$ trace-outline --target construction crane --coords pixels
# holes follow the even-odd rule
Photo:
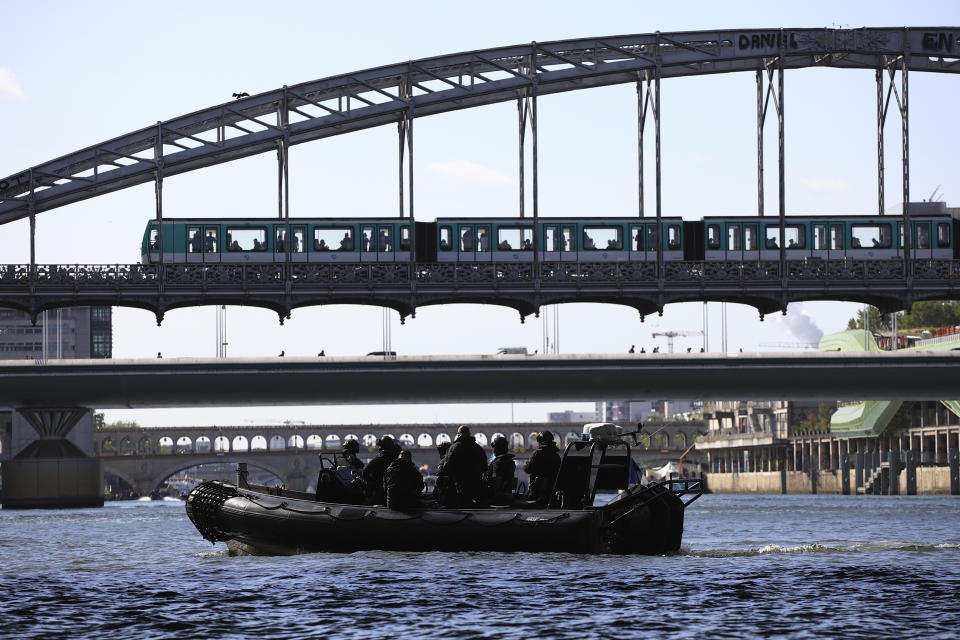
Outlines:
[[[703,336],[703,331],[677,331],[671,330],[664,332],[654,332],[650,335],[654,338],[661,336],[667,337],[668,341],[668,353],[674,353],[674,337],[684,337]]]

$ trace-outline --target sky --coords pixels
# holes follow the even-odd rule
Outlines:
[[[19,3],[0,0],[7,28],[0,42],[0,177],[157,122],[229,101],[233,92],[257,93],[328,76],[420,58],[535,41],[662,31],[741,28],[950,26],[960,24],[960,4],[952,2],[652,3],[609,1],[597,6],[577,2],[363,3],[276,2],[268,11],[262,3],[165,2],[161,5],[112,1]],[[756,213],[756,84],[752,72],[662,81],[662,214],[689,218]],[[785,75],[786,205],[788,214],[876,212],[876,91],[873,71],[807,69]],[[540,215],[545,216],[630,216],[637,212],[636,91],[632,84],[542,97],[538,106]],[[518,184],[516,104],[507,103],[418,119],[414,127],[416,214],[419,221],[453,215],[517,216]],[[389,126],[294,146],[290,160],[291,216],[393,216],[397,213],[396,128]],[[375,307],[331,306],[297,309],[281,327],[275,312],[230,306],[227,310],[227,356],[259,357],[304,355],[355,356],[382,349],[383,312]],[[42,263],[136,263],[144,225],[154,214],[153,186],[143,185],[44,213],[37,218],[37,260]],[[586,407],[560,402],[549,405],[419,405],[107,411],[107,420],[136,420],[142,425],[272,423],[291,419],[319,423],[541,420],[547,410]],[[389,313],[393,349],[401,355],[489,354],[506,345],[544,351],[544,321],[529,316],[523,325],[515,311],[490,305],[423,307],[401,327],[396,312]],[[960,84],[955,74],[910,74],[910,139],[912,200],[926,199],[937,187],[950,206],[960,203],[954,160],[960,133],[954,119]],[[164,216],[264,217],[276,215],[276,159],[265,154],[164,180]],[[704,330],[702,303],[669,305],[662,316],[641,320],[635,310],[615,305],[569,304],[555,308],[560,353],[624,353],[631,347],[667,350],[667,341],[652,332]],[[215,356],[216,310],[205,307],[168,312],[160,328],[148,311],[114,308],[114,357]],[[817,302],[791,305],[787,316],[760,317],[753,307],[727,306],[727,351],[771,351],[842,329],[860,306],[851,303]],[[29,261],[29,226],[22,221],[0,226],[0,264]],[[893,113],[887,127],[887,205],[900,201],[899,120]],[[767,121],[766,210],[777,211],[776,123]],[[723,341],[720,303],[707,306],[708,350],[719,351]],[[676,338],[676,349],[700,349],[703,337]],[[647,173],[647,211],[653,211],[652,173]]]

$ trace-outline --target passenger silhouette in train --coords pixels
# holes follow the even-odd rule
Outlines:
[[[788,248],[797,248],[797,244],[795,240],[791,239],[788,243]]]
[[[498,248],[499,250],[504,251],[508,251],[512,250],[512,246],[510,244],[507,240],[504,240],[499,243]]]
[[[451,251],[451,244],[449,240],[442,237],[439,244],[440,251]]]
[[[474,250],[474,245],[471,230],[467,229],[462,233],[461,242],[461,251],[469,252]]]
[[[618,250],[621,248],[619,243],[617,239],[611,238],[607,243],[607,250]]]
[[[643,251],[642,244],[642,238],[641,233],[637,232],[634,237],[635,251]]]
[[[216,236],[212,233],[208,232],[205,238],[205,252],[212,253],[216,252]]]
[[[485,252],[489,251],[489,240],[486,232],[481,232],[479,238],[479,243],[480,251]]]
[[[776,239],[774,238],[767,238],[766,243],[766,248],[769,249],[776,249],[778,248],[778,244]]]
[[[383,230],[379,238],[379,244],[378,251],[382,252],[386,252],[390,250],[390,236],[388,230]]]
[[[405,235],[401,234],[400,244],[399,247],[400,251],[410,251],[410,240],[409,235]]]
[[[370,239],[367,231],[363,231],[361,243],[362,251],[367,252],[370,250]]]
[[[263,244],[256,238],[254,238],[253,242],[253,246],[252,250],[255,251],[261,251],[265,248]]]
[[[631,345],[631,346],[628,352],[630,354],[634,354],[635,352],[635,345]]]
[[[276,242],[275,247],[276,245],[276,252],[280,253],[286,251],[286,242],[283,236],[282,232],[277,234]]]
[[[230,250],[233,251],[241,251],[242,249],[238,242],[234,239],[230,244]]]
[[[329,251],[329,248],[324,239],[320,239],[318,243],[315,244],[315,250],[322,251]]]
[[[293,234],[293,248],[290,250],[295,253],[299,253],[300,251],[300,238],[297,237],[297,234]]]
[[[861,243],[858,237],[854,236],[852,237],[851,238],[851,247],[854,248],[861,248]]]
[[[522,249],[525,250],[532,250],[532,244],[530,239],[524,239]]]
[[[596,249],[594,241],[584,230],[583,237],[583,246],[584,250],[592,250]]]
[[[191,252],[196,253],[201,252],[201,241],[198,231],[192,234],[190,242]]]
[[[352,251],[354,248],[354,243],[352,238],[349,232],[345,232],[343,239],[341,240],[339,249],[343,251]]]

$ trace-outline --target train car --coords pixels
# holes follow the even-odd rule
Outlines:
[[[881,216],[790,216],[784,228],[785,254],[787,260],[800,260],[808,258],[835,259],[851,258],[866,260],[900,258],[903,254],[903,221],[898,215]],[[703,259],[710,261],[734,261],[747,262],[780,260],[780,230],[778,218],[759,218],[755,216],[738,217],[716,217],[704,218]],[[911,252],[915,259],[953,259],[959,255],[956,245],[957,223],[949,214],[928,214],[911,216],[912,235]]]
[[[253,219],[189,219],[163,219],[163,262],[168,263],[271,263],[286,261],[288,230],[285,223],[275,218]],[[290,259],[294,262],[351,262],[407,262],[410,256],[410,223],[397,218],[383,219],[360,218],[342,219],[316,219],[294,218],[289,223]],[[147,224],[142,243],[142,262],[147,263],[160,263],[160,227],[155,219]]]
[[[634,218],[539,218],[537,239],[541,262],[593,262],[656,261],[656,222],[648,218]],[[435,243],[437,262],[473,263],[492,262],[533,262],[534,223],[531,218],[439,218],[436,222]],[[685,260],[686,236],[690,225],[679,218],[663,218],[661,243],[666,261]]]

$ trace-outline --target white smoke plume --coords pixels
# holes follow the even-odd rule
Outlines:
[[[799,342],[816,346],[822,337],[824,332],[817,326],[813,316],[804,310],[802,304],[797,303],[789,305],[786,316],[779,317],[778,321],[784,325],[789,333]]]

